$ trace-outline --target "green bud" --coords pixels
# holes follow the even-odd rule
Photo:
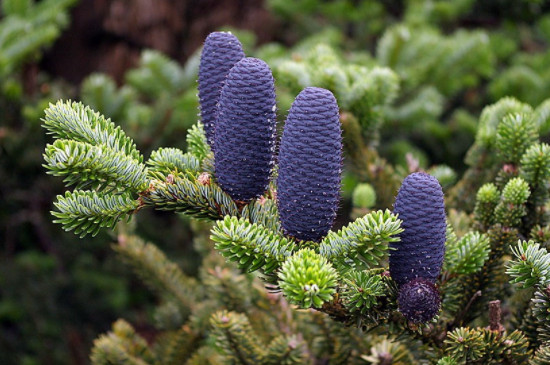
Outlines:
[[[296,304],[303,308],[308,308],[312,306],[319,308],[326,302],[332,299],[336,291],[335,288],[337,284],[338,275],[332,264],[327,261],[327,259],[308,248],[299,251],[285,261],[279,274],[279,284],[283,293],[290,303]]]
[[[513,113],[505,116],[502,120],[497,129],[496,143],[501,159],[505,162],[510,162],[515,164],[519,163],[522,156],[529,147],[538,140],[538,131],[536,123],[530,114]]]
[[[543,143],[536,143],[529,147],[522,157],[521,160],[520,176],[531,186],[536,186],[543,185],[550,176],[550,145]]]
[[[487,227],[494,223],[494,210],[498,203],[500,199],[500,194],[496,186],[492,183],[487,183],[480,188],[476,196],[476,203],[474,211],[474,216],[477,221],[482,225]]]
[[[518,227],[521,223],[521,218],[526,215],[527,211],[526,210],[525,204],[531,193],[528,184],[522,178],[518,177],[510,180],[503,189],[501,199],[495,210],[496,221],[506,227]]]
[[[352,198],[352,202],[354,207],[363,208],[371,208],[375,205],[376,201],[376,193],[374,189],[370,184],[366,183],[359,183],[355,188],[353,192]]]
[[[520,177],[510,180],[506,185],[503,190],[502,195],[502,200],[507,203],[516,204],[514,205],[524,204],[530,196],[529,186],[525,180]]]

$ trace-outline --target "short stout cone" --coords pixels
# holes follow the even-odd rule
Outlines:
[[[331,228],[337,212],[340,194],[342,161],[342,140],[338,106],[336,100],[331,92],[322,88],[308,87],[297,96],[290,109],[284,129],[280,147],[277,186],[277,195],[280,220],[285,234],[306,241],[320,241]]]
[[[433,283],[423,278],[419,278],[411,281],[402,286],[399,292],[398,301],[399,310],[407,320],[416,323],[426,322],[432,319],[439,311],[441,302],[439,292]]]
[[[276,133],[276,102],[273,76],[269,67],[264,61],[253,58],[244,58],[236,64],[229,73],[221,93],[218,111],[218,117],[214,142],[214,149],[215,169],[217,180],[222,189],[235,200],[246,201],[258,197],[264,193],[267,188],[273,165]]]
[[[391,248],[389,261],[391,277],[401,286],[412,280],[420,277],[435,284],[441,270],[445,251],[446,231],[446,219],[442,189],[436,178],[426,173],[413,173],[406,177],[400,188],[394,204],[394,211],[402,221],[402,226],[404,230],[400,235],[400,241],[390,244]]]
[[[232,67],[245,56],[240,42],[235,36],[230,33],[222,32],[213,32],[206,38],[201,55],[198,78],[198,93],[199,97],[201,118],[209,144],[213,145],[215,125],[217,117],[217,107],[222,87],[229,72]]]

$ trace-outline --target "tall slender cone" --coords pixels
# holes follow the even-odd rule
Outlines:
[[[280,221],[285,233],[301,240],[318,241],[328,233],[336,216],[340,197],[342,158],[342,140],[338,106],[336,100],[331,92],[322,88],[308,87],[299,94],[292,105],[285,125],[280,147],[277,192]]]
[[[390,244],[391,248],[389,261],[391,277],[401,286],[410,281],[420,277],[435,283],[442,267],[445,249],[446,231],[446,218],[444,206],[444,199],[442,189],[436,178],[426,173],[413,173],[406,177],[399,190],[394,206],[394,211],[403,222],[401,227],[405,230],[400,234],[400,241]]]
[[[210,146],[213,145],[215,125],[217,117],[217,106],[223,85],[230,70],[238,61],[245,57],[240,41],[231,33],[221,32],[213,32],[206,38],[201,55],[198,78],[198,92],[200,105],[201,119],[205,129],[205,133]]]
[[[269,67],[264,61],[253,58],[244,58],[233,67],[228,75],[220,96],[219,111],[214,142],[215,169],[217,180],[222,189],[235,200],[246,201],[259,196],[263,194],[267,188],[274,161],[274,156],[276,133],[276,102],[273,76]]]

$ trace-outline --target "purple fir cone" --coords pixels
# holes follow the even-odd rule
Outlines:
[[[204,126],[206,137],[211,147],[213,145],[215,125],[217,117],[217,107],[222,87],[229,72],[232,67],[245,56],[240,42],[233,34],[224,32],[213,32],[206,38],[201,55],[198,78],[198,90],[200,106],[201,119]]]
[[[423,278],[419,278],[411,281],[402,286],[399,292],[398,301],[399,310],[404,316],[408,320],[415,323],[426,322],[432,319],[439,311],[441,302],[439,292],[433,283]]]
[[[444,199],[442,189],[436,178],[426,173],[413,173],[406,177],[399,190],[394,206],[394,211],[403,222],[401,227],[405,230],[400,234],[400,241],[389,244],[391,248],[389,261],[391,277],[401,286],[412,280],[420,277],[435,283],[442,267],[445,249],[446,233],[446,218],[444,206]]]
[[[221,93],[218,111],[218,117],[214,139],[214,163],[217,180],[222,189],[231,196],[234,200],[245,201],[258,197],[264,193],[268,185],[274,161],[274,156],[276,133],[276,105],[274,81],[270,68],[264,61],[253,58],[245,58],[235,64],[229,73]]]
[[[312,241],[319,241],[328,233],[336,216],[340,197],[342,160],[342,138],[337,101],[331,92],[322,88],[308,87],[297,96],[290,109],[280,145],[277,187],[277,198],[281,225],[286,234],[301,240]]]

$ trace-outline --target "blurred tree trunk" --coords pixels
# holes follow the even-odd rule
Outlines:
[[[277,29],[275,20],[264,7],[263,1],[258,0],[82,0],[73,10],[71,26],[44,58],[41,66],[54,75],[60,76],[71,82],[78,83],[91,72],[96,71],[108,73],[120,82],[126,70],[136,64],[140,54],[145,47],[159,50],[182,63],[198,48],[209,33],[225,25],[253,31],[261,43],[273,40]]]

